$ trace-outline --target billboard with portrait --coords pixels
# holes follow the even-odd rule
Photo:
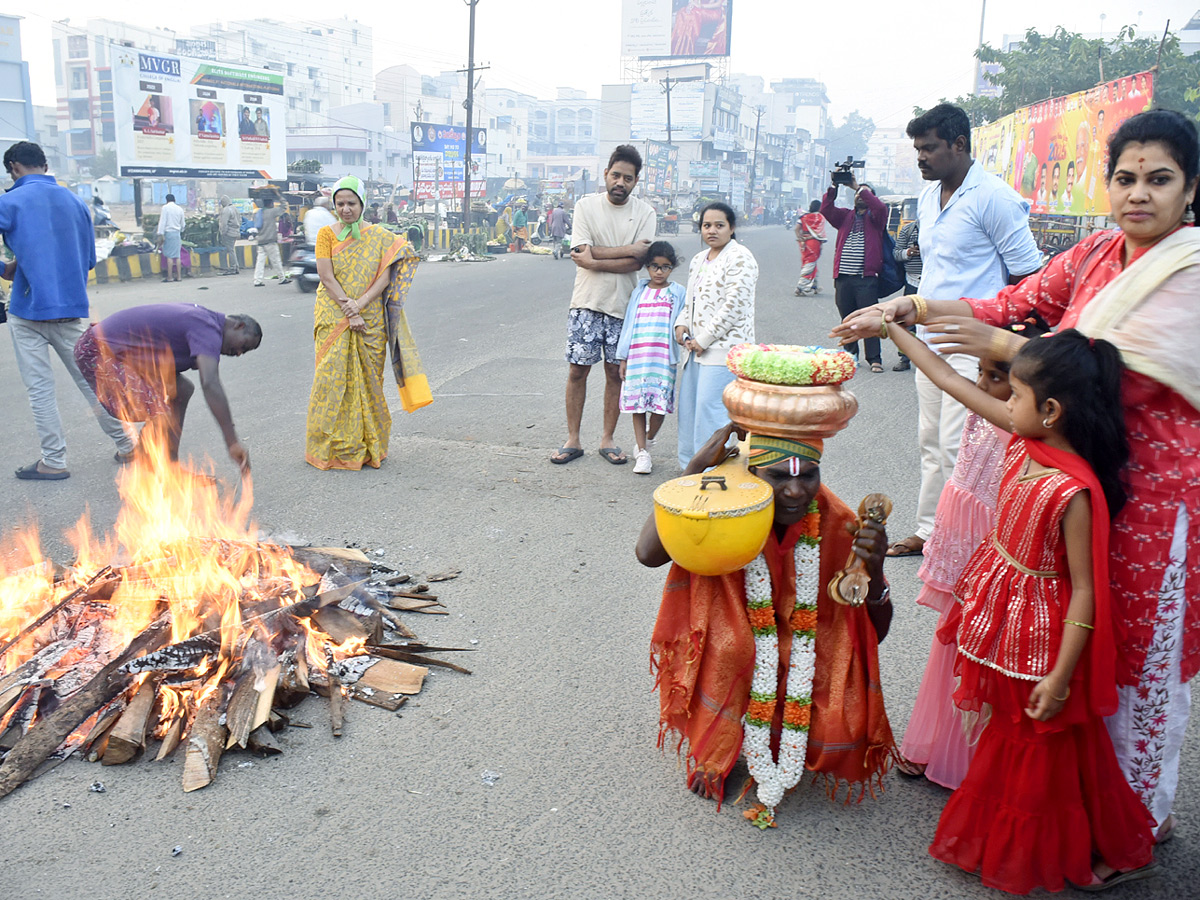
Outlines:
[[[622,15],[622,55],[644,59],[724,57],[729,55],[729,44],[732,0],[623,0]]]
[[[972,132],[972,153],[987,171],[997,174],[1030,202],[1033,214],[1101,216],[1110,214],[1105,178],[1108,163],[1107,140],[1127,118],[1152,106],[1154,73],[1144,72],[1111,80],[1093,88],[1028,106]]]
[[[643,172],[640,181],[646,194],[674,194],[678,188],[678,147],[655,141],[647,141]]]
[[[464,191],[466,148],[466,127],[461,126],[412,122],[410,128],[413,156],[414,200],[462,199]],[[480,198],[485,197],[487,129],[474,129],[472,135],[472,172],[471,197]]]
[[[284,129],[280,128],[273,134],[269,123],[273,118],[282,123],[286,105],[282,76],[266,70],[227,66],[215,62],[141,51],[134,48],[113,47],[113,83],[118,162],[122,176],[277,179],[286,178],[287,162]]]

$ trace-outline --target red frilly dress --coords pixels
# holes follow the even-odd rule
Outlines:
[[[1038,887],[1060,891],[1066,881],[1089,883],[1094,858],[1120,870],[1138,868],[1152,861],[1154,821],[1123,776],[1102,718],[1116,706],[1115,653],[1107,573],[1108,513],[1103,492],[1090,469],[1079,456],[1053,449],[1041,442],[1015,437],[1006,452],[996,527],[969,560],[955,590],[959,605],[938,633],[946,641],[957,639],[959,686],[954,697],[959,708],[991,715],[964,780],[943,811],[930,852],[937,859],[980,874],[985,885],[1021,895]],[[1072,592],[1061,525],[1071,497],[1088,490],[1093,520],[1092,551],[1096,599],[1093,632],[1072,678],[1069,698],[1061,712],[1048,722],[1037,722],[1024,713],[1033,687],[1053,669]],[[1055,470],[1030,476],[1021,475],[1029,457]]]

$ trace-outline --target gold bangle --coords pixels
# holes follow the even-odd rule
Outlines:
[[[888,339],[888,329],[886,321],[881,320],[880,339]]]
[[[1009,359],[1010,342],[1008,337],[1009,333],[998,328],[992,335],[989,346],[990,353],[992,361],[998,361],[1003,362]]]
[[[1089,630],[1094,630],[1094,625],[1067,619],[1063,619],[1065,625],[1072,625]]]
[[[1057,697],[1051,694],[1051,698],[1057,702],[1065,702],[1070,697],[1071,691],[1070,687],[1068,686],[1066,694],[1062,697]]]
[[[928,316],[928,304],[926,300],[918,295],[914,294],[910,298],[916,311],[916,324],[923,324]]]

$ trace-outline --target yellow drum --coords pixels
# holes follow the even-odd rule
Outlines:
[[[671,559],[693,573],[701,575],[721,575],[740,570],[762,552],[773,521],[773,490],[766,482],[749,473],[743,454],[697,476],[682,476],[661,484],[654,493],[656,527],[661,541]]]

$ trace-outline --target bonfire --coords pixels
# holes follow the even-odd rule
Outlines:
[[[330,728],[340,736],[348,698],[394,710],[421,688],[430,664],[469,674],[466,669],[425,654],[471,648],[436,648],[421,644],[396,611],[445,613],[425,583],[407,587],[408,577],[352,548],[295,548],[260,538],[251,517],[253,491],[248,474],[235,492],[170,460],[153,434],[143,432],[139,459],[118,476],[121,508],[112,534],[95,536],[85,516],[68,534],[76,559],[64,567],[44,558],[33,527],[15,537],[0,568],[0,795],[75,753],[110,766],[135,760],[157,740],[156,759],[184,752],[183,789],[190,792],[212,782],[223,751],[236,747],[264,754],[280,752],[272,735],[288,725],[287,711],[315,691],[329,698]],[[426,580],[445,580],[458,574],[452,571]]]

